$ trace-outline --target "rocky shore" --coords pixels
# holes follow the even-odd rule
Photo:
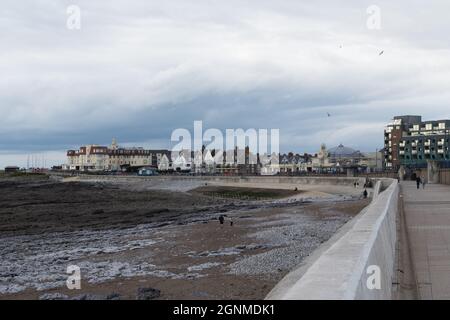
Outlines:
[[[313,198],[277,197],[272,200],[238,199],[205,195],[204,185],[201,193],[194,191],[198,184],[181,191],[146,188],[137,190],[101,182],[86,183],[80,182],[61,183],[42,179],[17,179],[0,179],[0,257],[0,299],[238,299],[262,299],[278,281],[339,229],[366,205],[368,201],[347,195],[331,194],[327,197]],[[67,265],[77,265],[81,268],[82,290],[70,290],[65,287]],[[217,219],[221,215],[226,218],[222,226]]]

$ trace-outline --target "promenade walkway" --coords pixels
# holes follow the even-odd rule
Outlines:
[[[419,297],[421,299],[450,299],[450,186],[442,185],[434,185],[428,184],[425,189],[417,189],[415,182],[406,181],[401,184],[406,224],[410,244],[413,266],[416,278]]]

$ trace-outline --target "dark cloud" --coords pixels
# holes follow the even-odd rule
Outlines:
[[[366,9],[372,1],[347,1],[343,4],[323,0],[306,3],[298,1],[199,1],[189,3],[180,0],[162,1],[60,1],[41,0],[27,2],[3,1],[0,22],[0,72],[0,167],[14,161],[17,154],[23,164],[25,154],[52,152],[63,154],[54,161],[63,159],[65,149],[88,143],[108,144],[113,136],[123,143],[145,144],[150,147],[170,147],[170,133],[177,128],[192,128],[193,120],[203,120],[205,128],[280,128],[283,151],[314,152],[322,142],[333,145],[341,142],[363,150],[372,150],[382,146],[382,126],[394,115],[405,113],[423,114],[427,118],[449,118],[447,84],[450,80],[450,61],[448,36],[450,25],[447,15],[450,5],[447,1],[377,1],[381,11],[381,30],[368,30]],[[81,31],[71,31],[66,28],[66,7],[72,4],[78,5],[82,11]]]

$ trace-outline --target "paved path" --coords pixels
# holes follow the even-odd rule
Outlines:
[[[404,205],[406,224],[410,242],[413,265],[415,271],[419,294],[419,299],[450,299],[450,186],[438,185],[426,185],[425,191],[424,189],[417,190],[415,182],[402,182],[402,192],[404,201]]]

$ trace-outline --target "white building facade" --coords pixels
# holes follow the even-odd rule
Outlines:
[[[147,150],[141,147],[125,148],[118,146],[116,141],[114,139],[110,147],[98,145],[88,145],[80,147],[79,150],[67,150],[67,163],[64,167],[64,169],[78,171],[123,171],[129,169],[138,168],[146,166],[157,168],[159,163],[165,154],[170,153],[166,150]]]

